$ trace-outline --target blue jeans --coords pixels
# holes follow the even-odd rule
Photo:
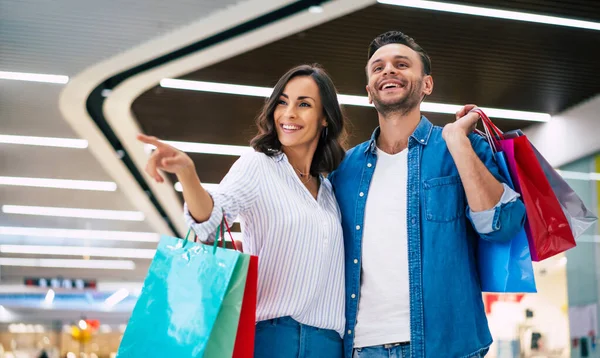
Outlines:
[[[283,317],[270,320],[258,322],[256,326],[255,351],[254,358],[261,358],[343,358],[343,342],[340,336],[336,331],[321,329],[314,327],[301,324],[290,317]]]
[[[410,358],[410,344],[387,344],[385,345],[370,347],[360,348],[354,349],[353,358]]]

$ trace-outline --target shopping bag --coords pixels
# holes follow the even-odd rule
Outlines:
[[[505,138],[502,133],[480,109],[476,110],[482,118],[486,131],[491,132],[489,136],[492,140],[493,147],[504,152],[509,169],[516,191],[520,193],[525,206],[527,217],[525,225],[532,261],[541,261],[576,246],[575,240],[567,219],[557,198],[536,157],[531,145],[525,135],[514,138]]]
[[[537,292],[534,275],[531,256],[529,250],[528,240],[524,229],[522,229],[514,238],[506,242],[492,242],[484,240],[479,240],[478,245],[478,268],[481,286],[483,292],[522,293],[528,293]],[[507,179],[507,185],[514,188],[504,156],[503,152],[496,152],[495,157],[501,175]]]
[[[218,316],[240,255],[237,251],[217,248],[218,240],[211,246],[162,235],[154,258],[151,264],[139,298],[134,308],[116,357],[123,358],[172,357],[203,357],[213,328]]]
[[[211,333],[208,342],[203,358],[213,358],[232,357],[236,338],[246,283],[246,279],[250,260],[250,255],[240,255],[239,259],[229,284],[222,306]]]
[[[219,358],[223,357],[244,358],[252,358],[254,353],[254,341],[257,283],[258,257],[241,253],[231,280],[221,310],[211,333],[204,358]],[[228,224],[224,215],[216,236],[216,240],[223,236],[224,229],[226,228],[230,236],[233,249],[237,249]],[[224,238],[221,242],[225,243]]]
[[[548,162],[534,146],[530,143],[535,155],[559,202],[568,221],[575,240],[598,221],[598,217],[587,209],[582,200],[555,169]],[[504,133],[504,137],[509,139],[519,136],[524,136],[524,133],[520,130]]]
[[[233,358],[254,358],[254,352],[255,333],[256,317],[257,293],[258,269],[258,257],[254,255],[250,256],[250,262],[247,275],[246,284],[242,306],[238,328],[233,355]]]

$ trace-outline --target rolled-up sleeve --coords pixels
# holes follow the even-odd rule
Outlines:
[[[197,222],[189,212],[187,203],[184,203],[184,218],[186,223],[196,234],[199,240],[206,243],[214,242],[215,236],[224,214],[229,224],[233,223],[234,219],[251,209],[258,197],[261,180],[259,174],[261,165],[259,156],[264,154],[253,152],[249,152],[241,156],[233,165],[230,170],[215,190],[208,191],[213,201],[213,209],[208,220],[201,222]]]
[[[482,239],[490,241],[507,241],[512,239],[524,226],[526,214],[524,205],[519,194],[508,185],[509,181],[500,173],[498,166],[494,158],[494,154],[489,145],[483,138],[477,135],[471,135],[469,137],[476,153],[493,176],[503,184],[504,190],[503,194],[498,203],[492,208],[488,210],[479,212],[472,212],[468,206],[466,213],[473,227]]]
[[[475,229],[480,234],[487,234],[499,229],[500,227],[500,215],[499,211],[501,211],[504,205],[515,201],[521,196],[507,185],[508,184],[503,183],[504,191],[502,196],[498,203],[492,208],[488,210],[477,212],[471,211],[469,207],[467,210],[467,214],[470,218]]]

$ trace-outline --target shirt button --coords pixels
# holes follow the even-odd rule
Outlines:
[[[356,228],[356,230],[360,230],[360,225],[357,225]],[[414,219],[413,218],[413,220],[414,220]]]
[[[353,333],[351,332],[353,331],[349,330],[346,332],[350,335]]]
[[[364,195],[364,192],[360,192],[359,195],[361,197],[365,196]]]
[[[420,142],[422,143],[426,140],[423,139],[421,139]]]
[[[371,168],[369,167],[372,167],[372,165],[373,164],[369,163],[368,162],[367,167]]]
[[[358,264],[358,259],[354,259],[354,264]]]
[[[413,225],[416,224],[416,219],[413,217],[411,220],[411,222]]]
[[[355,299],[353,298],[356,298],[356,296],[357,295],[353,294],[352,293],[351,298]]]

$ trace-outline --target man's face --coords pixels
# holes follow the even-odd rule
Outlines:
[[[431,94],[433,87],[433,81],[431,76],[423,74],[423,66],[419,54],[407,46],[400,44],[389,44],[378,49],[372,56],[367,65],[368,84],[366,88],[370,103],[374,104],[379,113],[384,114],[396,112],[406,113],[419,105],[425,95]]]

